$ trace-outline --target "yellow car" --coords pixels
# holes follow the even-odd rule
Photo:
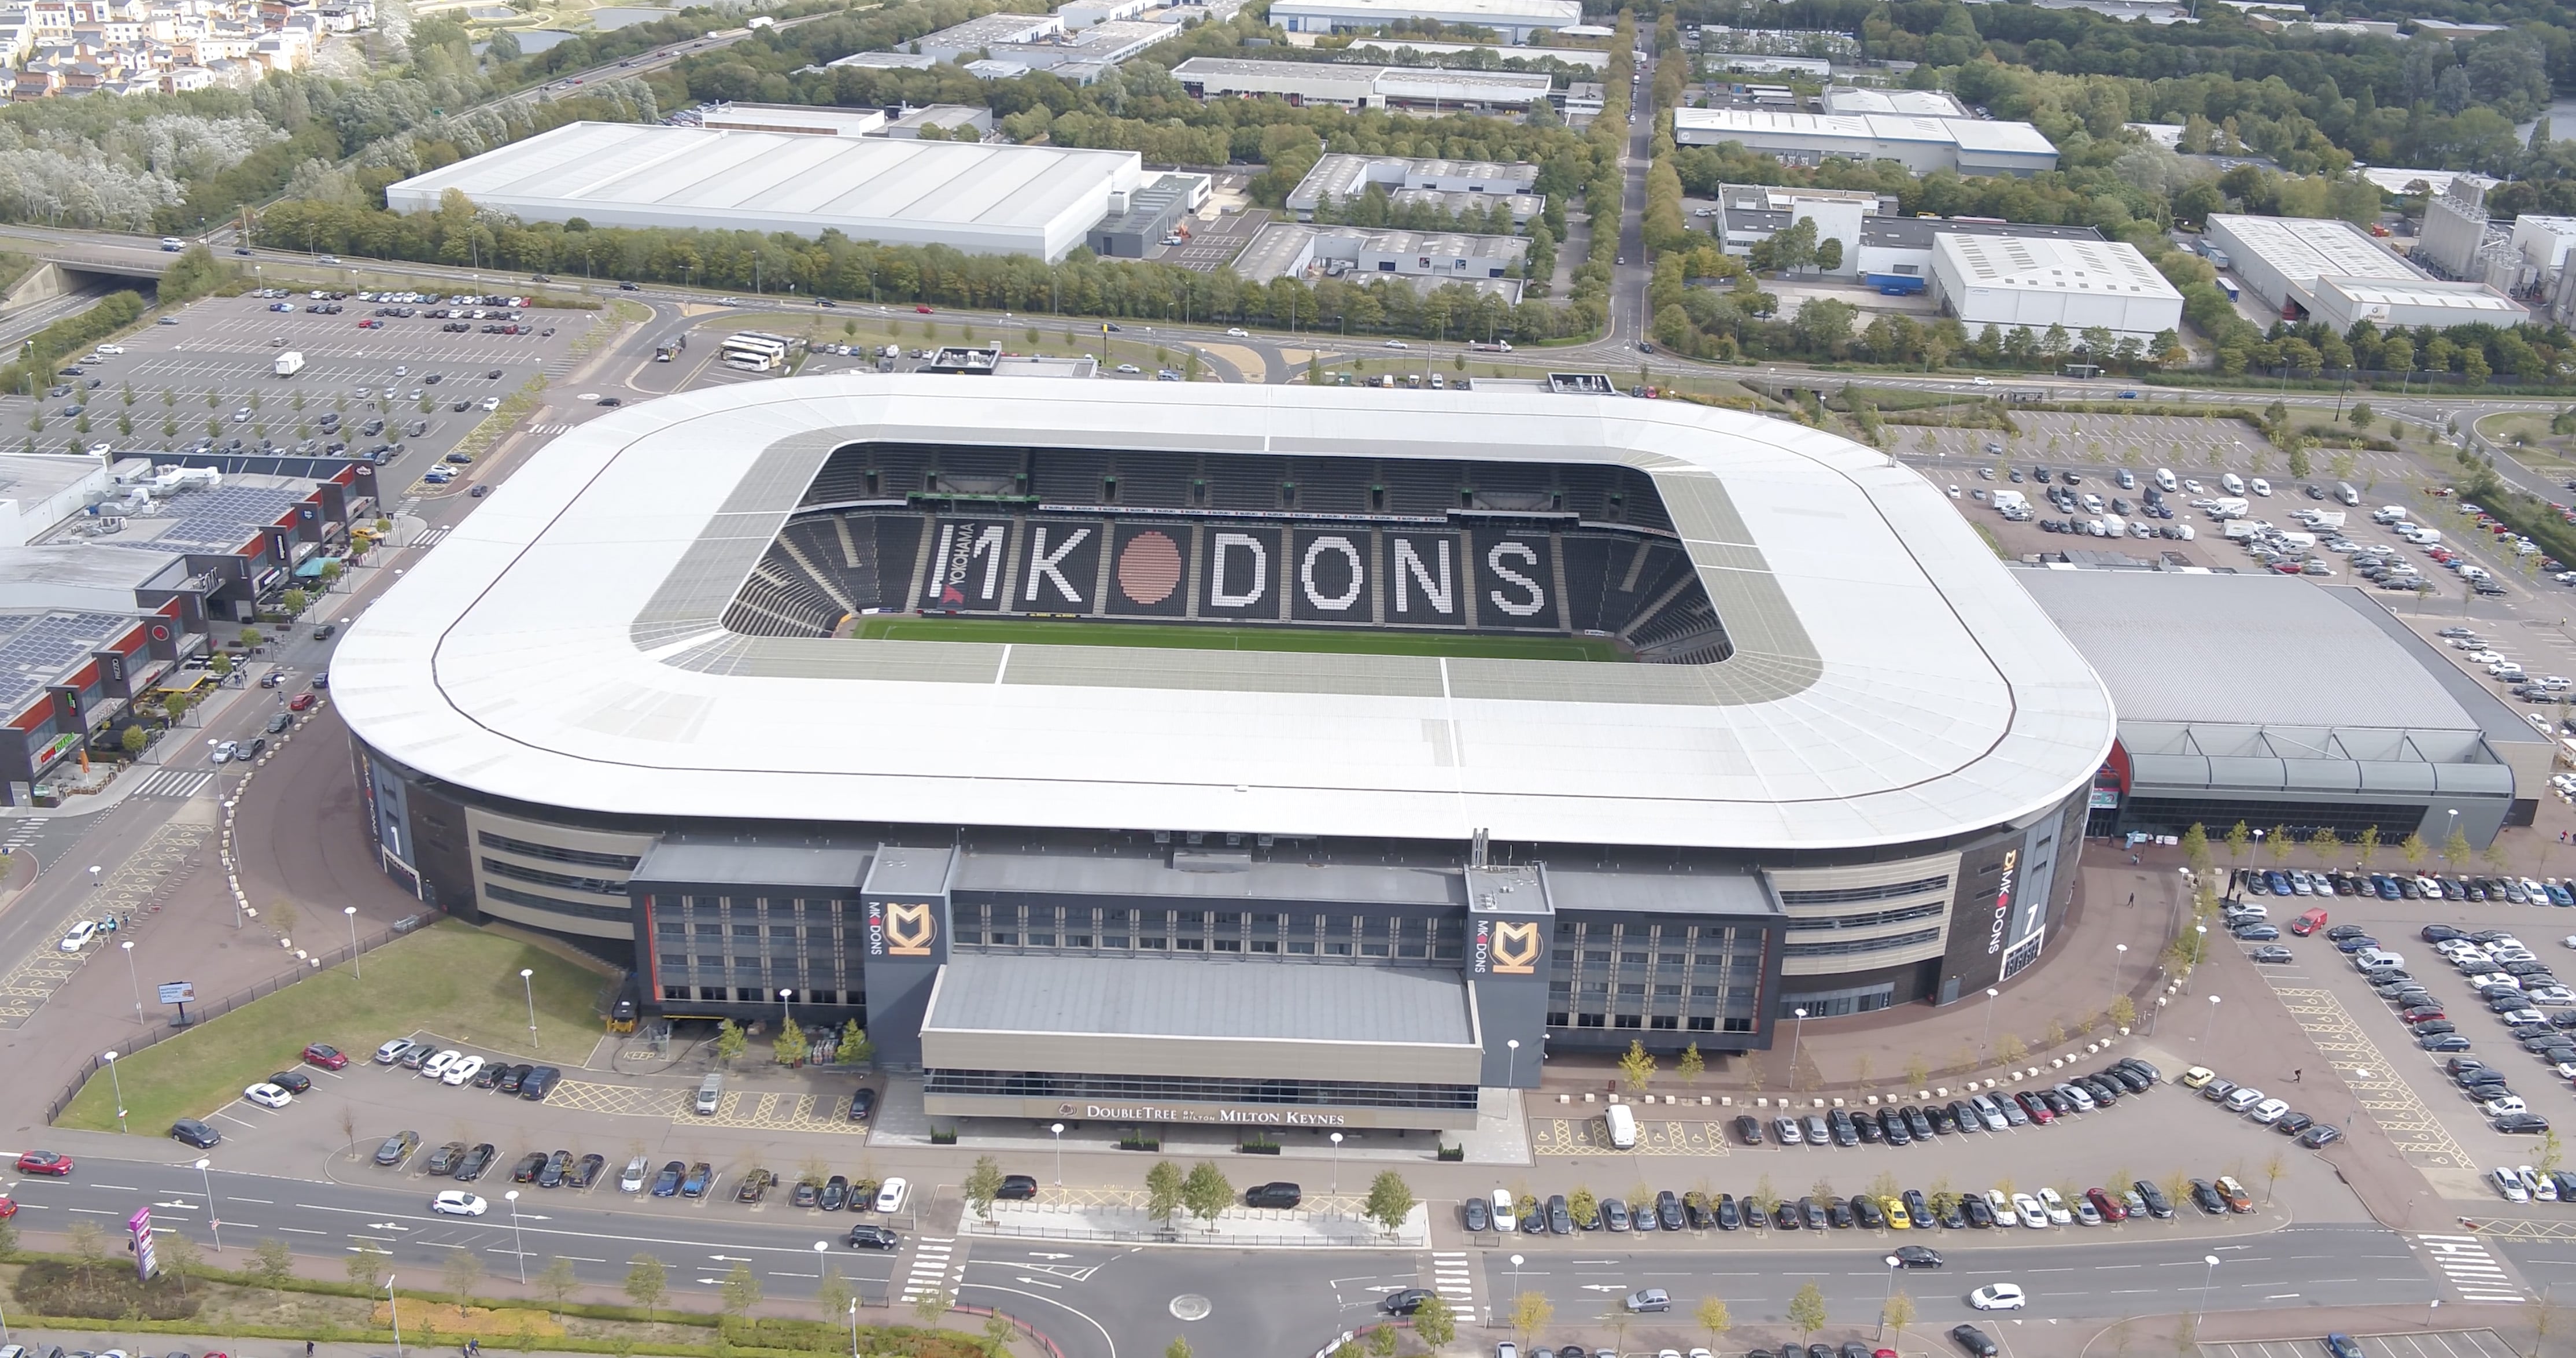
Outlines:
[[[1912,1225],[1908,1212],[1900,1197],[1890,1195],[1881,1200],[1887,1216],[1889,1230],[1909,1229]]]
[[[2188,1069],[2177,1081],[2185,1088],[2197,1090],[2207,1085],[2216,1077],[2214,1072],[2204,1067],[2194,1067]]]

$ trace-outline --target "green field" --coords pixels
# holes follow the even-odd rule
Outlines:
[[[860,639],[1093,646],[1601,662],[1620,662],[1628,659],[1611,640],[1600,638],[1460,634],[1288,627],[1237,627],[1017,619],[932,618],[891,615],[864,618],[856,634]]]
[[[323,971],[119,1061],[117,1068],[133,1134],[161,1137],[178,1117],[206,1117],[269,1073],[295,1068],[307,1043],[330,1043],[363,1065],[381,1042],[420,1031],[483,1049],[573,1067],[586,1059],[602,1032],[593,1004],[605,978],[548,950],[503,934],[445,921],[361,957],[362,981],[346,965]],[[114,1132],[117,1122],[111,1077],[104,1070],[87,1082],[56,1123],[61,1126]],[[516,984],[522,968],[532,970],[538,1045],[531,1053],[527,990]],[[327,1100],[333,1082],[318,1076],[308,1100]]]

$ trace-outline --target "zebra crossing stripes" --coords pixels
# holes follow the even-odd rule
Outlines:
[[[424,532],[409,545],[424,550],[434,546],[450,533],[453,525],[437,525]]]
[[[163,769],[151,774],[136,786],[131,796],[183,799],[193,796],[214,778],[214,773],[209,770]]]
[[[906,1302],[915,1302],[925,1295],[934,1294],[953,1296],[956,1284],[962,1280],[962,1262],[954,1260],[955,1238],[919,1237],[903,1286],[903,1295]]]
[[[2525,1300],[2523,1292],[2478,1237],[2462,1235],[2419,1235],[2415,1237],[2433,1264],[2467,1302],[2520,1303]]]
[[[543,437],[553,437],[568,432],[573,426],[568,423],[546,423],[528,426],[528,433]]]
[[[1472,1314],[1474,1305],[1473,1271],[1469,1255],[1464,1252],[1434,1252],[1431,1256],[1434,1288],[1454,1310]]]

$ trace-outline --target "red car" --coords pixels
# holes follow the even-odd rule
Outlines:
[[[2125,1204],[2119,1199],[2105,1193],[2102,1189],[2097,1187],[2087,1191],[2086,1197],[2106,1223],[2120,1223],[2127,1219],[2128,1214]]]
[[[360,319],[356,324],[358,328],[381,328],[381,322],[373,318]]]
[[[308,1046],[302,1053],[303,1060],[326,1070],[340,1070],[350,1063],[348,1057],[329,1045],[316,1043]]]
[[[2013,1096],[2020,1102],[2034,1125],[2047,1125],[2054,1121],[2056,1114],[2048,1106],[2046,1102],[2032,1093],[2024,1092]]]
[[[0,1219],[4,1219],[14,1216],[19,1207],[12,1198],[5,1195],[0,1195]]]
[[[74,1167],[74,1161],[69,1157],[56,1152],[44,1150],[32,1150],[22,1154],[16,1161],[16,1168],[20,1173],[49,1175],[57,1177],[67,1177]]]
[[[2323,908],[2311,908],[2303,913],[2289,926],[2289,930],[2293,935],[2304,937],[2312,934],[2327,924],[2329,915]]]
[[[309,709],[315,703],[315,696],[310,692],[296,694],[287,704],[289,710],[299,712]]]
[[[915,311],[919,314],[933,314],[933,308],[927,305],[916,305]]]

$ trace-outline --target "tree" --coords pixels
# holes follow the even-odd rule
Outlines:
[[[280,603],[283,611],[291,615],[300,615],[306,608],[310,601],[306,592],[299,587],[291,587],[280,595]]]
[[[807,1059],[810,1050],[808,1041],[800,1025],[791,1022],[783,1024],[773,1045],[775,1057],[779,1064],[793,1067],[800,1065]]]
[[[1153,1220],[1168,1221],[1183,1200],[1184,1174],[1171,1161],[1159,1161],[1148,1170],[1145,1181],[1148,1195],[1147,1213]]]
[[[987,1352],[995,1358],[999,1358],[1018,1333],[1017,1327],[1007,1314],[997,1310],[987,1318],[982,1330]]]
[[[2316,856],[2321,865],[2328,864],[2340,856],[2341,840],[2335,831],[2330,828],[2321,827],[2312,832],[2307,842],[2308,847]]]
[[[143,727],[136,725],[125,728],[119,737],[119,745],[129,757],[139,757],[149,742],[149,736]]]
[[[1417,1203],[1415,1197],[1400,1174],[1392,1170],[1381,1171],[1373,1180],[1364,1205],[1364,1216],[1390,1233],[1400,1229]]]
[[[1175,1337],[1164,1351],[1164,1358],[1193,1358],[1193,1349],[1184,1337]]]
[[[1002,1173],[992,1156],[979,1156],[962,1183],[962,1191],[969,1206],[979,1216],[989,1221],[992,1217],[992,1205],[1002,1185]]]
[[[872,1061],[874,1053],[873,1045],[855,1018],[845,1024],[836,1053],[836,1058],[842,1065],[861,1065]]]
[[[1370,1331],[1365,1347],[1369,1358],[1394,1358],[1401,1342],[1399,1329],[1390,1324],[1376,1326]]]
[[[715,1050],[718,1061],[722,1064],[729,1066],[747,1051],[748,1040],[740,1026],[729,1018],[720,1022]]]
[[[1618,1059],[1623,1081],[1633,1093],[1642,1093],[1648,1088],[1656,1069],[1656,1059],[1642,1047],[1642,1040],[1632,1040],[1630,1048]]]
[[[1599,1200],[1588,1185],[1578,1185],[1568,1198],[1568,1213],[1579,1229],[1590,1230],[1600,1217]]]
[[[2429,849],[2419,833],[2410,832],[2399,846],[2401,855],[2411,867],[2419,867],[2429,853]]]
[[[2544,1133],[2541,1150],[2534,1167],[2543,1175],[2551,1174],[2560,1167],[2563,1157],[2563,1147],[2556,1132],[2552,1130]]]
[[[2121,994],[2114,997],[2108,1009],[2108,1016],[2115,1028],[2126,1029],[2135,1025],[2137,1013],[2136,1004],[2127,994]]]
[[[208,666],[209,670],[219,677],[228,677],[236,667],[229,654],[219,652],[209,659]]]
[[[1722,1298],[1708,1297],[1701,1301],[1696,1311],[1696,1319],[1701,1326],[1708,1331],[1712,1348],[1721,1343],[1724,1335],[1731,1327],[1731,1317],[1727,1303]]]
[[[479,1257],[470,1250],[460,1249],[451,1252],[441,1267],[441,1276],[456,1305],[461,1309],[470,1304],[474,1289],[483,1277],[484,1267]],[[280,1253],[284,1253],[284,1246],[280,1244]]]
[[[630,1259],[630,1267],[623,1285],[624,1293],[638,1306],[649,1310],[661,1302],[667,1293],[667,1270],[662,1261],[650,1254],[637,1254]]]
[[[848,1280],[835,1265],[826,1265],[818,1285],[816,1301],[819,1310],[829,1319],[838,1320],[846,1315],[854,1299],[854,1292]]]
[[[1788,1305],[1786,1318],[1799,1329],[1803,1338],[1811,1338],[1814,1333],[1826,1327],[1827,1321],[1824,1299],[1817,1284],[1812,1279],[1801,1286]]]
[[[1705,1059],[1700,1052],[1695,1042],[1688,1045],[1676,1062],[1676,1071],[1686,1083],[1695,1082],[1705,1071]]]
[[[2368,871],[2382,844],[2378,826],[2374,824],[2366,827],[2354,840],[2358,863],[2362,870]]]
[[[87,1286],[92,1273],[105,1261],[104,1233],[95,1222],[72,1222],[67,1232],[68,1242],[75,1261],[75,1275],[82,1286]]]
[[[255,648],[261,645],[265,639],[264,635],[255,627],[245,627],[239,635],[240,644],[245,648]]]
[[[2020,1061],[2028,1055],[2028,1047],[2016,1034],[2006,1033],[1997,1043],[1995,1049],[1995,1057],[2009,1065]]]
[[[1890,1293],[1883,1306],[1882,1317],[1883,1328],[1896,1330],[1901,1340],[1904,1328],[1915,1318],[1915,1305],[1909,1295],[1901,1289]]]
[[[1456,1336],[1456,1318],[1453,1310],[1445,1298],[1435,1293],[1424,1301],[1412,1317],[1415,1334],[1434,1350],[1453,1342]]]
[[[156,1241],[156,1254],[163,1271],[177,1279],[184,1296],[188,1279],[202,1265],[202,1255],[194,1239],[176,1230]],[[13,1228],[6,1242],[7,1249],[0,1251],[0,1258],[15,1251],[15,1237]]]
[[[383,1261],[388,1255],[373,1249],[363,1248],[353,1253],[344,1263],[344,1272],[349,1282],[354,1286],[372,1291],[381,1288],[383,1276]],[[173,1240],[178,1238],[174,1232]]]
[[[724,1310],[738,1317],[747,1316],[749,1310],[758,1304],[762,1296],[761,1287],[746,1262],[736,1261],[718,1287]]]
[[[537,1290],[551,1301],[558,1313],[569,1298],[580,1289],[581,1284],[570,1259],[557,1255],[534,1281]]]
[[[2373,419],[2372,409],[2366,402],[2356,401],[2349,410],[2346,417],[2358,430],[2367,431]]]
[[[2266,850],[2276,864],[2285,864],[2297,846],[2287,825],[2277,825],[2266,835]]]
[[[2232,863],[2241,862],[2252,842],[2252,833],[2246,822],[2239,820],[2226,832],[2225,841],[2228,846]]]
[[[1225,1174],[1212,1162],[1202,1161],[1191,1169],[1182,1186],[1183,1203],[1191,1214],[1210,1225],[1233,1201],[1233,1190]]]
[[[2441,853],[2445,861],[2456,868],[2470,860],[2475,855],[2465,834],[2455,824],[2444,842]]]
[[[1543,1294],[1536,1292],[1524,1292],[1515,1297],[1510,1313],[1511,1328],[1522,1336],[1524,1344],[1530,1342],[1536,1332],[1548,1324],[1553,1314],[1552,1302]]]

